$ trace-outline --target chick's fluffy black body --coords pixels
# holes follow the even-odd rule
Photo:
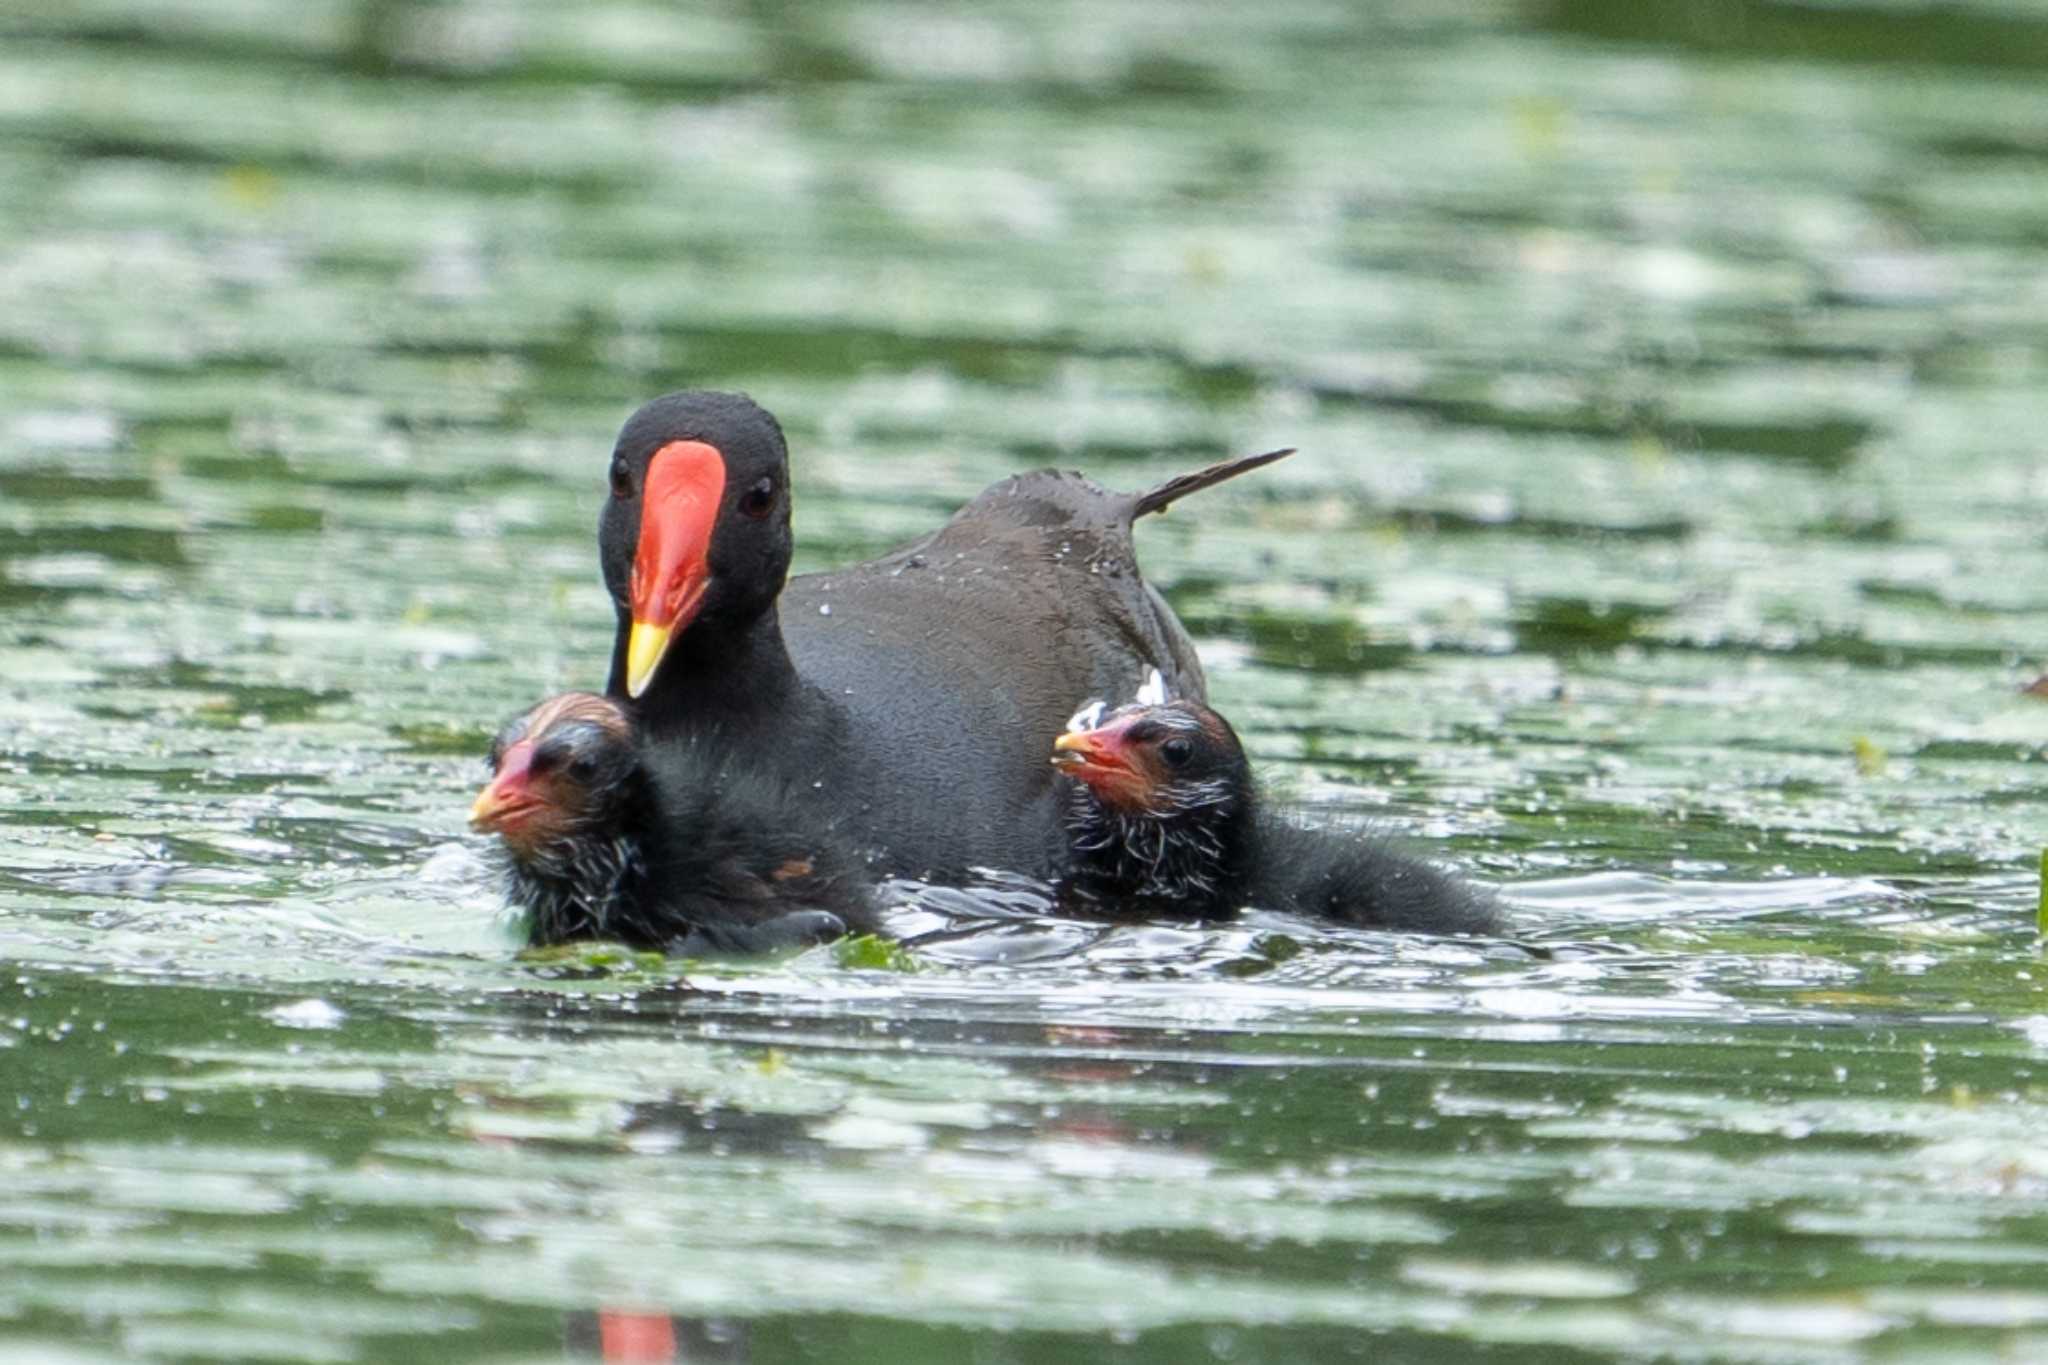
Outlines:
[[[637,771],[613,825],[596,827],[529,860],[506,859],[507,897],[529,914],[529,939],[535,946],[599,939],[690,955],[762,951],[877,928],[865,871],[859,859],[830,839],[806,837],[783,826],[790,808],[787,795],[773,780],[706,763],[695,781],[673,795],[659,792]]]
[[[532,740],[530,788],[537,792],[537,813],[502,835],[500,848],[508,900],[526,915],[529,942],[536,946],[599,939],[688,955],[746,953],[819,942],[879,927],[871,883],[859,855],[813,816],[799,813],[786,785],[702,746],[673,746],[658,777],[646,767],[621,711],[616,725],[541,715],[551,702],[510,723],[492,748],[497,781],[505,782],[505,755],[523,740]],[[581,706],[616,708],[616,703],[583,697]]]
[[[1311,826],[1266,808],[1237,735],[1220,715],[1197,702],[1122,707],[1089,736],[1063,736],[1064,766],[1078,778],[1067,799],[1068,854],[1060,885],[1067,900],[1097,909],[1160,916],[1219,918],[1255,906],[1376,928],[1444,934],[1488,934],[1502,930],[1500,907],[1489,892],[1396,849],[1387,838],[1365,830]]]

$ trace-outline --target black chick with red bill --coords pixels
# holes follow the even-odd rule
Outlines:
[[[1282,457],[1283,451],[1223,462],[1135,494],[1111,491],[1075,473],[1043,470],[1008,478],[984,491],[937,530],[876,560],[792,578],[790,455],[779,423],[743,395],[691,390],[650,401],[628,419],[615,445],[599,531],[601,567],[618,616],[607,694],[630,703],[652,772],[689,768],[696,744],[710,740],[790,784],[798,800],[857,835],[879,872],[948,881],[989,866],[1046,878],[1058,867],[1064,846],[1061,793],[1043,761],[1043,736],[1058,730],[1073,697],[1117,694],[1155,668],[1177,696],[1203,697],[1205,682],[1191,641],[1166,604],[1138,573],[1132,523],[1194,492]]]
[[[804,946],[879,929],[879,916],[864,859],[832,827],[799,808],[782,780],[701,748],[676,748],[659,774],[647,768],[626,709],[615,700],[574,691],[549,698],[508,722],[493,741],[488,760],[493,775],[471,810],[472,827],[499,836],[509,901],[525,914],[532,946],[598,939],[689,956],[755,953]]]
[[[1265,807],[1240,740],[1223,716],[1198,701],[1178,700],[1127,704],[1093,724],[1080,718],[1054,741],[1053,767],[1075,780],[1067,800],[1068,854],[1059,880],[1064,900],[1087,909],[1164,917],[1222,918],[1248,906],[1298,913],[1366,927],[1443,934],[1495,935],[1504,929],[1500,906],[1489,892],[1396,849],[1372,832],[1302,825]]]

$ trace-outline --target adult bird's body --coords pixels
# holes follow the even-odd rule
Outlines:
[[[1139,576],[1131,525],[1189,493],[1280,457],[1284,451],[1223,463],[1137,494],[1110,491],[1077,474],[1047,470],[1015,476],[988,488],[936,531],[877,560],[787,580],[790,548],[787,453],[779,427],[765,411],[739,395],[687,392],[648,403],[624,426],[613,457],[610,498],[600,521],[601,557],[619,618],[608,691],[632,699],[653,767],[695,744],[719,744],[795,782],[868,848],[878,868],[899,875],[951,878],[980,865],[1049,876],[1064,844],[1060,801],[1043,759],[1044,736],[1064,723],[1066,697],[1125,694],[1157,668],[1176,696],[1204,696],[1206,684],[1191,641],[1161,597]]]

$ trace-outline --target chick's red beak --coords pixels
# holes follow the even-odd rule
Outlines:
[[[672,441],[656,452],[649,464],[642,493],[640,532],[628,593],[632,620],[628,641],[626,682],[630,697],[643,695],[672,639],[686,629],[702,606],[710,581],[709,552],[726,480],[725,462],[719,450],[703,441]]]
[[[476,831],[510,836],[516,833],[545,802],[534,789],[534,777],[531,771],[534,747],[531,740],[521,740],[508,748],[500,760],[496,773],[473,803],[470,819],[471,827]]]
[[[1127,737],[1128,724],[1114,722],[1097,729],[1068,731],[1055,738],[1051,760],[1055,767],[1086,784],[1101,800],[1118,807],[1144,807],[1154,781],[1141,755]]]

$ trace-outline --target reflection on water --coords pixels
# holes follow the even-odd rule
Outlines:
[[[2048,1353],[2040,1078],[2048,1018],[2032,931],[2048,710],[2024,695],[2048,635],[2038,438],[2048,117],[2041,16],[2017,5],[1343,7],[649,7],[358,3],[133,6],[35,2],[0,29],[0,1110],[0,1354],[45,1360],[1723,1360],[2026,1359]],[[544,693],[599,680],[611,621],[591,554],[600,468],[618,419],[648,394],[689,382],[750,388],[791,430],[802,569],[882,550],[1015,468],[1058,462],[1132,488],[1225,452],[1297,444],[1290,462],[1144,529],[1144,562],[1187,621],[1276,799],[1387,826],[1504,889],[1512,936],[1484,944],[1400,938],[1263,913],[1201,927],[1060,920],[1033,883],[889,887],[914,971],[849,965],[827,950],[737,967],[592,952],[521,957],[462,819],[496,721]]]

